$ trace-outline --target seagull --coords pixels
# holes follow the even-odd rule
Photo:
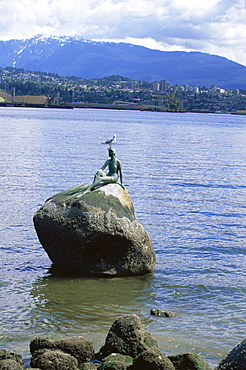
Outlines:
[[[108,144],[111,148],[111,145],[115,143],[116,141],[116,134],[114,134],[112,139],[109,139],[102,143],[103,144]]]

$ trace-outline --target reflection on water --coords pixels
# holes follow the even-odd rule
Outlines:
[[[42,332],[43,325],[46,333],[46,325],[50,326],[53,332],[66,334],[67,330],[77,333],[84,330],[92,335],[98,334],[98,326],[100,326],[100,332],[106,333],[114,320],[120,316],[127,313],[136,313],[141,316],[145,321],[149,314],[149,307],[154,304],[154,298],[151,294],[152,289],[151,286],[153,278],[151,274],[143,276],[122,278],[74,278],[62,278],[51,276],[37,280],[34,284],[30,294],[34,299],[35,303],[35,307],[32,312],[35,322],[35,326]]]

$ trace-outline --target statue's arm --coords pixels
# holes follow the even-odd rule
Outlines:
[[[101,168],[103,170],[108,166],[109,160],[107,160]]]
[[[123,181],[122,170],[120,161],[118,161],[118,170],[120,177],[120,181],[122,185]]]

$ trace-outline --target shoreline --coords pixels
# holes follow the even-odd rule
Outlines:
[[[163,107],[143,105],[127,104],[118,105],[114,104],[87,103],[77,103],[53,104],[42,104],[20,103],[8,103],[0,103],[0,107],[26,108],[38,108],[61,109],[72,109],[76,108],[89,109],[107,109],[120,110],[141,111],[152,112],[175,113],[187,113],[220,114],[238,114],[235,112],[231,112],[225,113],[217,112],[213,110],[193,110],[189,111],[185,110],[171,110]]]
[[[215,367],[211,367],[207,361],[199,354],[185,351],[181,353],[173,355],[167,355],[160,349],[158,341],[152,335],[152,334],[143,328],[140,318],[135,314],[126,314],[115,320],[108,332],[98,351],[95,351],[94,342],[81,335],[77,336],[57,337],[35,337],[29,344],[29,356],[24,358],[15,351],[0,349],[0,369],[6,369],[23,370],[27,369],[46,370],[142,370],[227,370],[241,370],[246,368],[246,339],[233,348]],[[151,315],[173,318],[177,316],[176,312],[153,309],[149,311]]]

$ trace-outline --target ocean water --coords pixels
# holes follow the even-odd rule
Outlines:
[[[1,157],[0,282],[0,302],[1,314],[0,345],[2,349],[12,350],[21,354],[27,363],[30,357],[29,344],[35,336],[61,337],[75,335],[82,335],[92,340],[96,351],[103,345],[110,326],[120,316],[127,313],[137,314],[141,318],[143,327],[156,338],[163,353],[169,355],[190,351],[200,354],[213,368],[236,345],[245,338],[246,308],[246,174],[246,116],[210,114],[172,113],[85,109],[68,109],[0,108]],[[92,181],[95,171],[100,168],[107,158],[107,147],[100,143],[111,136],[117,134],[116,152],[123,166],[123,181],[130,195],[138,218],[152,239],[157,257],[156,270],[151,274],[133,277],[107,279],[90,277],[56,276],[51,273],[51,262],[37,239],[32,220],[33,215],[48,197],[67,188]],[[152,308],[174,311],[180,314],[174,318],[151,317],[150,312]]]

